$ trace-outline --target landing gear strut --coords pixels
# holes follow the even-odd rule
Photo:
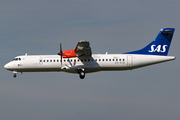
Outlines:
[[[80,68],[82,69],[78,69],[78,73],[80,78],[83,79],[85,78],[85,74],[84,69]]]

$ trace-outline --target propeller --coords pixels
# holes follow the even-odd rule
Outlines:
[[[60,43],[60,52],[57,54],[60,55],[61,61],[61,67],[62,65],[62,57],[63,57],[62,53],[62,49],[61,42]]]

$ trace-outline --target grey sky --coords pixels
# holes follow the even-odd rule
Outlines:
[[[180,42],[178,37],[180,29],[180,13],[180,0],[120,0],[113,0],[109,1],[105,0],[60,0],[33,0],[29,1],[17,0],[1,0],[0,9],[0,51],[1,55],[0,64],[0,119],[3,120],[50,120],[95,120],[99,119],[108,120],[112,119],[115,120],[137,120],[141,119],[152,120],[159,120],[180,119],[179,111],[180,111],[180,99],[179,90],[180,92],[179,67],[180,61],[179,48]],[[52,73],[27,73],[19,74],[15,80],[12,76],[12,73],[2,67],[16,56],[26,54],[55,54],[59,52],[59,42],[62,42],[63,50],[74,49],[78,41],[82,40],[86,40],[90,41],[91,47],[93,53],[123,53],[139,49],[145,46],[153,40],[154,40],[161,28],[167,27],[175,27],[175,32],[169,54],[176,56],[177,60],[130,71],[102,72],[87,74],[85,80],[80,80],[78,74],[70,74],[62,72]]]

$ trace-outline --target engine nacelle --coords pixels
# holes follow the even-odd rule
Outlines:
[[[75,51],[76,50],[67,50],[62,52],[63,58],[66,58],[77,57],[77,55]]]

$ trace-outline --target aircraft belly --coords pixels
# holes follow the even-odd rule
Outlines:
[[[58,71],[62,71],[62,69],[60,68],[19,68],[14,71],[21,72],[47,72]]]
[[[84,65],[82,64],[78,64],[80,65],[71,66],[67,66],[67,65],[63,67],[62,67],[64,72],[75,73],[77,73],[77,69],[79,68],[83,68],[86,74],[87,73],[96,72],[101,70],[101,67],[97,64],[88,64]]]
[[[103,66],[102,71],[115,71],[128,70],[131,68],[129,67],[104,67]]]

